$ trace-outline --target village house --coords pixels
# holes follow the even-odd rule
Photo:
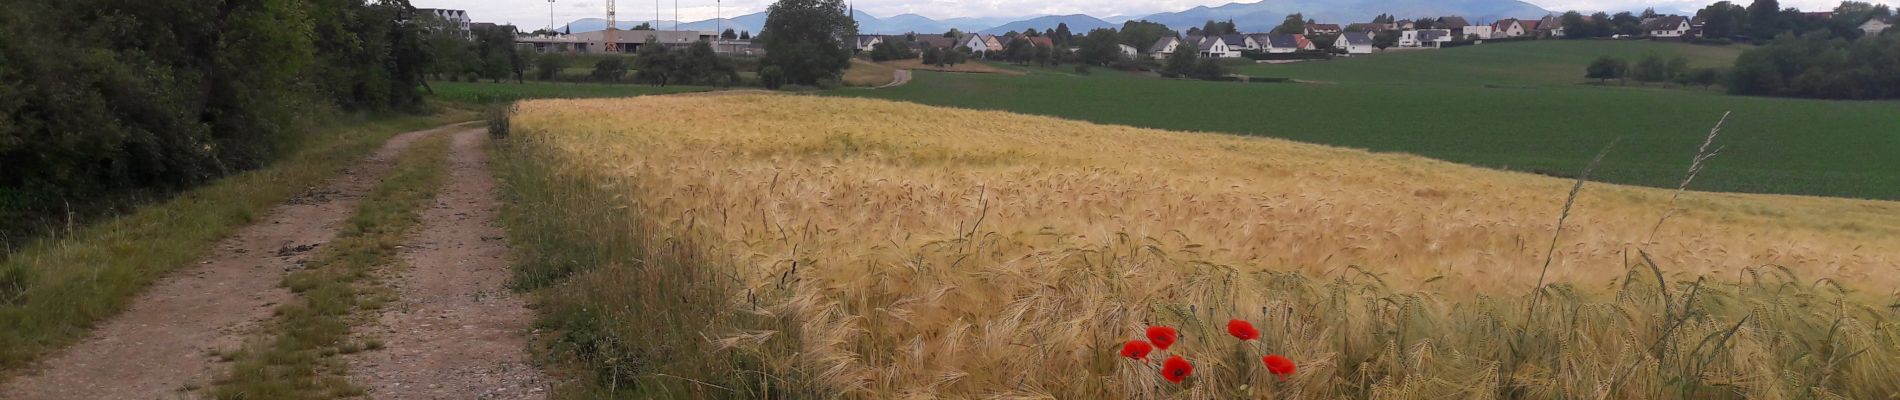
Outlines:
[[[1412,30],[1416,28],[1416,24],[1415,21],[1407,19],[1408,20],[1399,20],[1395,22],[1388,27],[1388,30]]]
[[[969,48],[972,52],[980,54],[984,52],[988,51],[987,41],[983,38],[989,35],[977,34],[968,34],[959,40],[959,47]]]
[[[1278,54],[1291,53],[1306,50],[1316,50],[1318,47],[1303,35],[1291,34],[1269,34],[1267,35],[1257,35],[1265,39],[1261,41],[1264,50],[1268,53]]]
[[[1371,54],[1374,49],[1374,39],[1372,34],[1368,32],[1344,32],[1335,41],[1333,47],[1349,54]]]
[[[716,53],[743,53],[749,51],[749,41],[728,41],[719,39],[717,33],[694,31],[616,30],[578,33],[569,35],[520,37],[516,39],[517,44],[533,48],[538,53],[576,53],[589,54],[612,53],[634,53],[650,39],[669,49],[682,49],[700,41],[712,43]]]
[[[1201,39],[1197,46],[1200,56],[1204,58],[1237,58],[1241,56],[1241,50],[1240,46],[1232,45],[1222,36],[1208,36]]]
[[[984,38],[984,43],[986,47],[985,52],[1000,52],[1005,49],[1004,42],[1001,37],[994,35],[982,35]]]
[[[1651,37],[1658,38],[1681,38],[1688,34],[1691,28],[1688,17],[1680,16],[1660,16],[1644,22],[1644,29]]]
[[[1900,17],[1897,17],[1885,20],[1878,18],[1874,18],[1862,24],[1859,28],[1867,36],[1875,36],[1883,33],[1890,29],[1895,25],[1900,23]]]
[[[1522,37],[1528,34],[1531,30],[1525,27],[1523,21],[1516,19],[1504,19],[1493,23],[1490,38],[1497,39]]]
[[[1139,52],[1137,48],[1124,44],[1118,44],[1118,47],[1124,59],[1135,59],[1139,57]]]
[[[1307,24],[1305,35],[1339,34],[1342,30],[1340,25],[1336,24]]]
[[[1148,54],[1155,59],[1164,59],[1172,54],[1181,43],[1181,39],[1171,36],[1161,38],[1148,49]]]
[[[1551,38],[1560,38],[1564,37],[1564,30],[1560,16],[1554,15],[1548,15],[1539,21],[1536,28],[1541,36]]]
[[[954,49],[961,44],[957,38],[946,37],[940,34],[919,34],[911,44],[914,49],[921,50],[933,48],[944,49]]]
[[[1423,30],[1409,30],[1401,32],[1397,45],[1401,47],[1420,48],[1438,48],[1443,44],[1453,40],[1452,31],[1448,29],[1425,29]]]
[[[860,52],[869,52],[874,50],[876,46],[884,42],[883,36],[877,35],[856,35],[854,48]]]

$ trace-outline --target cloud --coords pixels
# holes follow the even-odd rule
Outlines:
[[[1086,14],[1098,17],[1121,15],[1140,16],[1160,12],[1177,11],[1199,6],[1214,6],[1242,0],[1165,0],[1151,1],[1099,0],[849,0],[858,10],[882,17],[911,13],[938,19],[965,17],[998,17],[1042,15]],[[710,19],[717,15],[729,17],[764,11],[772,0],[659,0],[657,18],[654,1],[620,0],[616,2],[618,18],[625,21],[673,20],[677,1],[679,20],[690,21]],[[475,21],[511,23],[527,30],[547,26],[549,17],[547,4],[539,0],[411,0],[416,7],[466,9]],[[1551,10],[1622,11],[1654,7],[1662,11],[1695,11],[1715,1],[1711,0],[1532,0],[1527,1]],[[553,19],[559,24],[583,18],[604,18],[604,0],[556,0]],[[1782,7],[1797,7],[1807,10],[1831,10],[1839,0],[1781,0]],[[1874,0],[1870,2],[1900,6],[1900,0]],[[1731,0],[1745,5],[1753,0]]]

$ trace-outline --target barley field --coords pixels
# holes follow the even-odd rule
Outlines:
[[[1900,325],[1894,321],[1900,272],[1900,203],[1825,198],[1688,192],[1587,183],[1568,207],[1574,181],[1468,167],[1416,157],[1228,135],[1163,131],[875,100],[732,93],[597,100],[541,100],[519,103],[497,158],[509,198],[505,220],[518,250],[517,285],[537,292],[549,350],[583,377],[557,393],[568,398],[1364,398],[1786,398],[1885,398],[1900,391]],[[1140,361],[1117,353],[1151,326],[1178,327],[1181,341]],[[1182,383],[1164,380],[1159,359],[1180,355],[1195,368]],[[1258,340],[1240,341],[1223,330],[1235,318],[1261,327]],[[1291,359],[1298,372],[1278,376],[1261,363],[1269,353]],[[1698,148],[1679,149],[1685,174]]]

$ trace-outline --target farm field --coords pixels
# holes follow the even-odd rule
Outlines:
[[[639,84],[564,83],[560,82],[530,81],[523,83],[454,82],[434,81],[429,83],[436,97],[452,101],[483,104],[502,103],[524,99],[551,98],[590,98],[627,97],[645,95],[693,92],[713,90],[707,87],[685,86],[668,86],[662,87]]]
[[[875,100],[750,94],[522,102],[497,161],[508,203],[503,217],[518,250],[517,283],[538,293],[551,348],[592,373],[560,396],[664,398],[714,394],[748,398],[1483,398],[1591,393],[1603,398],[1874,398],[1900,391],[1900,328],[1884,317],[1900,283],[1900,204],[1882,201],[1688,192],[1591,183],[1567,206],[1570,180],[1275,139],[1144,129],[991,111],[963,110]],[[1183,341],[1162,352],[1193,361],[1194,377],[1180,385],[1163,381],[1150,364],[1119,358],[1115,349],[1151,324],[1180,327]],[[1265,328],[1260,341],[1242,345],[1221,330],[1228,319],[1247,319]],[[1282,354],[1299,364],[1283,381],[1255,368],[1263,354]],[[1691,144],[1667,153],[1672,160],[1693,156]],[[1708,173],[1747,163],[1725,160]]]
[[[880,91],[839,91],[833,95],[883,98],[933,105],[1030,113],[1119,125],[1274,137],[1382,152],[1400,152],[1471,165],[1565,176],[1576,172],[1611,140],[1621,139],[1592,179],[1654,187],[1674,187],[1711,126],[1728,110],[1735,113],[1721,133],[1726,146],[1698,182],[1698,189],[1729,192],[1796,194],[1878,199],[1900,199],[1900,152],[1900,135],[1894,134],[1900,102],[1848,102],[1729,96],[1716,90],[1584,85],[1583,66],[1599,55],[1635,57],[1650,51],[1683,53],[1696,65],[1719,65],[1741,49],[1623,41],[1540,41],[1490,44],[1433,51],[1403,52],[1347,60],[1243,67],[1237,73],[1314,81],[1319,83],[1248,84],[1169,80],[1102,71],[1089,75],[1043,72],[1020,76],[917,72],[909,85]]]

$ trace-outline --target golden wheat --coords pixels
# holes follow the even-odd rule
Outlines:
[[[1638,398],[1718,394],[1764,398],[1870,394],[1900,389],[1886,380],[1899,353],[1894,326],[1871,301],[1891,297],[1900,277],[1900,205],[1884,202],[1780,196],[1689,193],[1648,243],[1673,194],[1665,190],[1592,184],[1577,200],[1551,267],[1546,305],[1523,306],[1537,279],[1569,181],[1473,168],[1414,157],[1225,135],[1169,132],[880,101],[744,94],[600,100],[547,100],[522,103],[511,130],[543,174],[592,183],[563,204],[635,216],[650,236],[626,245],[690,254],[692,262],[737,285],[720,307],[753,323],[726,323],[700,333],[713,349],[757,356],[762,363],[737,368],[795,383],[764,383],[860,398],[922,398],[1551,397]],[[1185,387],[1165,382],[1147,365],[1115,357],[1115,348],[1150,323],[1180,326],[1185,339],[1172,351],[1196,362],[1195,378]],[[1240,347],[1218,327],[1229,318],[1251,319],[1267,332],[1258,344]],[[1255,366],[1264,352],[1284,354],[1301,364],[1294,378],[1280,383]],[[610,229],[582,221],[575,210],[534,210],[571,215],[571,230]],[[1836,290],[1822,291],[1812,277],[1826,277]],[[608,324],[641,324],[631,315]]]

